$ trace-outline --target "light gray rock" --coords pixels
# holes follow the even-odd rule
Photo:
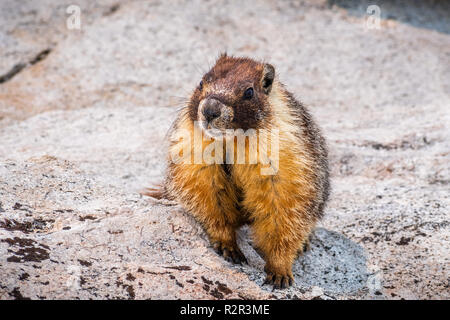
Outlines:
[[[66,30],[65,25],[67,2],[41,1],[2,1],[0,5],[0,78],[19,64],[25,64],[21,71],[0,84],[0,299],[28,298],[37,299],[184,299],[367,299],[449,299],[449,227],[450,137],[450,40],[448,22],[436,19],[447,6],[425,1],[426,9],[410,6],[403,17],[399,0],[390,6],[380,3],[383,18],[380,31],[365,28],[364,5],[345,7],[340,1],[230,2],[180,2],[103,1],[95,5],[88,1],[78,1],[82,9],[82,30]],[[239,231],[239,243],[250,264],[237,267],[226,262],[211,250],[204,232],[191,216],[173,203],[140,197],[139,190],[161,181],[165,165],[164,136],[178,110],[220,51],[269,60],[275,67],[281,79],[311,110],[329,141],[333,191],[325,216],[313,235],[311,250],[294,263],[295,286],[281,292],[262,285],[264,262],[252,246],[248,227]],[[40,61],[29,63],[45,49],[51,49]]]

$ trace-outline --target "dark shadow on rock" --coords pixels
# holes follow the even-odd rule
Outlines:
[[[366,266],[366,255],[364,249],[358,244],[339,233],[322,228],[317,228],[311,237],[310,248],[306,253],[298,258],[294,263],[292,271],[295,278],[295,284],[291,292],[298,290],[303,291],[309,290],[314,286],[322,288],[325,294],[334,295],[343,295],[354,294],[367,287],[368,273]],[[242,268],[241,270],[249,275],[250,279],[262,285],[265,275],[263,272],[264,262],[261,257],[252,246],[250,238],[250,229],[244,226],[239,233],[239,245],[249,262],[251,268]],[[272,291],[272,286],[263,286],[265,290]]]
[[[396,20],[402,23],[406,23],[418,28],[423,28],[435,30],[442,33],[450,34],[450,1],[430,0],[415,1],[401,0],[328,0],[328,4],[331,8],[334,5],[346,9],[351,14],[360,17],[366,16],[368,6],[373,5],[377,5],[380,9],[381,19],[391,19]]]
[[[347,294],[354,293],[366,287],[368,275],[366,267],[366,256],[364,250],[361,246],[339,233],[322,228],[317,228],[311,240],[311,248],[294,263],[293,272],[296,282],[296,286],[308,288],[314,286],[321,287],[326,293],[339,294]]]

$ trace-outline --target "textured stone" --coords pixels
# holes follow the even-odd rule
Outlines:
[[[438,19],[449,6],[424,0],[424,6],[401,7],[402,0],[380,5],[383,18],[380,31],[365,29],[365,6],[342,1],[258,2],[184,2],[102,1],[95,5],[81,0],[82,30],[65,30],[67,2],[41,1],[1,1],[0,44],[0,78],[21,63],[23,68],[0,85],[0,299],[30,298],[35,299],[231,299],[378,299],[449,298],[449,250],[450,114],[450,40],[448,20]],[[264,286],[263,260],[252,247],[248,227],[239,231],[239,243],[250,264],[238,267],[225,262],[210,248],[205,233],[189,214],[171,202],[140,197],[139,190],[161,181],[164,168],[164,137],[177,112],[220,51],[269,60],[286,86],[308,105],[328,139],[332,169],[332,198],[310,244],[312,249],[294,263],[295,286],[283,291]]]

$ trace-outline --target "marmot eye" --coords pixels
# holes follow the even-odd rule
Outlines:
[[[199,86],[199,90],[202,90],[203,88],[203,81],[200,81]]]
[[[243,98],[247,100],[252,98],[254,93],[254,92],[253,88],[248,88],[244,93],[244,94]]]

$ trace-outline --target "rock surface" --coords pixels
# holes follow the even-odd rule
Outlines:
[[[448,18],[450,7],[444,2],[424,1],[422,6],[405,7],[404,1],[377,1],[381,10],[380,30],[366,28],[365,2],[344,1],[224,2],[101,1],[94,5],[90,0],[77,1],[81,9],[81,30],[68,30],[66,25],[68,1],[9,1],[0,2],[0,190],[0,299],[181,299],[403,299],[449,299],[450,236],[449,232],[450,134],[450,28]],[[236,267],[219,258],[209,246],[203,231],[187,213],[173,203],[140,197],[139,190],[161,180],[164,167],[164,136],[179,108],[220,51],[246,55],[270,61],[287,87],[308,106],[325,132],[330,147],[333,193],[324,218],[316,230],[310,251],[294,263],[295,287],[280,292],[263,285],[263,261],[253,248],[247,227],[240,230],[239,243],[250,264]]]

